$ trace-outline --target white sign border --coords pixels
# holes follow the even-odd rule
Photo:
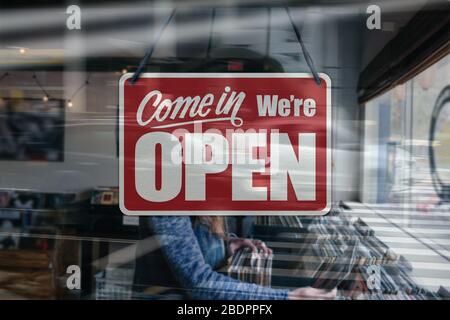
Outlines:
[[[331,165],[332,161],[331,154],[332,143],[331,136],[332,129],[331,124],[331,79],[326,73],[319,73],[319,77],[326,82],[327,88],[326,97],[327,119],[327,136],[326,140],[327,146],[327,152],[326,175],[327,179],[326,204],[325,208],[320,211],[304,211],[300,210],[296,211],[263,210],[255,211],[237,211],[229,210],[225,211],[209,210],[187,210],[189,211],[163,210],[153,211],[129,210],[125,207],[124,200],[124,134],[123,130],[124,124],[124,83],[133,76],[133,72],[122,75],[119,81],[119,207],[123,214],[130,216],[156,216],[179,215],[201,216],[204,215],[215,216],[219,215],[242,216],[286,215],[295,216],[322,216],[328,214],[331,208],[331,192],[332,180]],[[142,73],[139,78],[313,78],[313,74],[303,73]]]

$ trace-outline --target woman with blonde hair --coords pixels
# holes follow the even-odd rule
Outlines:
[[[336,294],[336,289],[329,291],[307,287],[291,290],[270,288],[237,280],[215,271],[226,263],[227,258],[243,247],[248,247],[255,251],[259,249],[263,253],[269,254],[273,252],[262,241],[232,237],[227,234],[225,228],[224,218],[217,216],[211,217],[165,216],[143,218],[143,222],[159,241],[160,249],[144,255],[137,262],[135,279],[136,284],[156,284],[180,288],[185,296],[196,299],[233,300],[263,300],[286,299],[333,299]],[[138,248],[138,252],[144,252],[145,248]]]

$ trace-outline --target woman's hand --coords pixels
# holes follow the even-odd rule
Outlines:
[[[289,300],[331,300],[335,298],[337,293],[337,289],[335,288],[332,290],[318,289],[310,287],[302,287],[304,288],[300,288],[290,291],[288,296]]]
[[[233,255],[235,252],[244,247],[246,247],[250,248],[253,252],[257,252],[257,249],[260,249],[263,253],[267,254],[271,254],[273,251],[265,245],[265,243],[259,240],[252,239],[234,238],[229,238],[228,240],[229,244],[228,247],[228,251],[229,255]]]

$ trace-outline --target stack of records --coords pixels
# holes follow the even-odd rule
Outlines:
[[[354,221],[349,217],[345,215],[341,215],[339,216],[327,217],[323,217],[315,218],[308,226],[308,234],[313,235],[318,239],[333,239],[350,240],[361,237],[354,225]]]
[[[405,292],[399,292],[396,294],[370,293],[361,294],[354,299],[361,300],[438,300],[442,298],[438,295],[432,292],[413,294],[409,294]]]
[[[354,268],[357,258],[357,251],[358,245],[357,241],[354,241],[347,246],[345,251],[340,257],[343,261],[340,263],[334,263],[330,261],[323,262],[316,271],[313,276],[315,280],[313,287],[324,289],[330,289],[337,288],[341,282],[347,280],[350,274]]]
[[[357,232],[363,236],[374,236],[374,231],[360,218],[358,218],[357,221],[354,222],[353,225]]]
[[[346,294],[339,299],[354,299],[353,293],[359,294],[362,299],[392,299],[396,300],[415,299],[437,299],[443,296],[428,291],[416,283],[410,275],[412,267],[402,256],[398,255],[382,241],[375,236],[375,231],[360,218],[356,218],[336,210],[335,214],[321,217],[268,217],[257,217],[257,223],[268,227],[287,226],[300,226],[301,230],[278,230],[274,228],[275,232],[269,233],[270,241],[275,243],[279,242],[281,250],[285,253],[286,244],[293,244],[289,248],[290,261],[295,261],[289,268],[291,277],[311,279],[313,287],[328,289],[337,288]],[[369,268],[378,267],[380,280],[377,288],[367,288],[373,275]],[[290,232],[293,236],[287,236]]]
[[[384,266],[380,266],[379,269],[380,282],[381,288],[371,288],[367,290],[373,293],[380,292],[384,294],[396,294],[400,292],[410,295],[415,295],[427,293],[425,289],[421,287],[411,278],[406,270],[400,266],[389,266],[391,267]],[[368,282],[370,274],[367,269],[369,267],[363,266],[358,269],[359,273],[366,283]]]
[[[330,263],[340,260],[342,256],[349,246],[355,246],[356,253],[353,259],[354,265],[373,265],[390,264],[397,260],[398,257],[393,250],[387,247],[380,241],[376,239],[371,240],[354,238],[353,240],[344,240],[340,239],[326,240],[317,240],[313,242],[302,242],[302,245],[297,246],[298,252],[295,253],[301,256],[300,261],[310,261],[319,260],[323,262]]]
[[[229,276],[242,281],[258,284],[264,286],[270,286],[271,284],[272,266],[273,254],[265,254],[259,251],[257,252],[252,252],[250,248],[243,248],[235,253],[228,269],[228,274]]]
[[[256,224],[261,225],[275,225],[288,227],[297,228],[303,228],[303,224],[298,216],[260,216],[256,217]]]
[[[398,294],[394,294],[372,293],[366,293],[355,296],[357,297],[352,297],[345,295],[338,295],[335,300],[438,300],[442,298],[435,293],[411,295],[403,292],[399,292]]]
[[[322,217],[314,219],[307,227],[307,233],[300,239],[304,243],[304,247],[310,247],[310,256],[318,256],[324,259],[328,262],[332,262],[345,251],[349,243],[357,243],[357,250],[355,263],[358,265],[366,265],[392,263],[398,259],[398,255],[391,249],[374,235],[374,231],[360,219],[354,220],[344,215],[331,217]],[[305,255],[305,252],[297,252],[301,255]]]

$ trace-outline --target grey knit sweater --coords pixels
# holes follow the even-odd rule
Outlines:
[[[236,280],[213,270],[210,265],[206,263],[198,241],[192,227],[191,221],[189,217],[177,216],[160,216],[151,218],[151,222],[155,235],[158,236],[162,246],[162,250],[175,276],[184,288],[189,291],[190,295],[195,299],[236,300],[259,300],[288,299],[288,290],[269,288]]]

